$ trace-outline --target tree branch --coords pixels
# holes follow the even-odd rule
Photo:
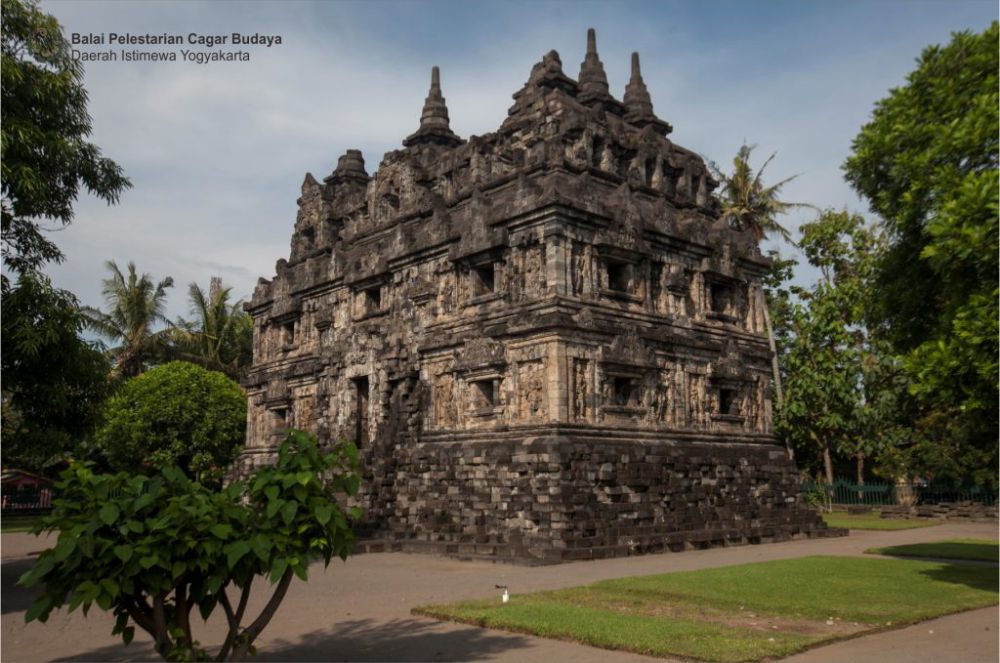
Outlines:
[[[156,651],[165,658],[172,646],[166,621],[163,596],[155,596],[153,604],[153,622],[156,632],[154,635]]]
[[[187,600],[187,588],[186,583],[181,583],[175,589],[176,613],[177,624],[182,630],[184,634],[183,638],[180,644],[185,647],[191,648],[193,640],[189,618],[190,607]]]
[[[233,652],[232,660],[243,660],[254,640],[267,625],[274,615],[278,607],[284,598],[291,581],[293,573],[292,568],[287,568],[271,597],[255,621],[240,634],[239,641]]]
[[[239,604],[235,613],[233,612],[232,607],[227,594],[223,591],[220,599],[229,624],[229,630],[225,640],[216,658],[217,661],[224,661],[230,650],[235,642],[239,632],[239,628],[247,605],[254,576],[251,576],[249,580],[242,590]]]
[[[153,623],[149,616],[143,613],[139,605],[134,601],[128,598],[123,598],[123,604],[134,623],[148,633],[151,637],[156,638],[155,628]]]
[[[238,623],[235,618],[230,601],[224,589],[221,593],[220,603],[222,604],[227,620],[229,626],[225,640],[216,657],[215,661],[224,661],[232,646],[238,632]]]
[[[236,621],[238,626],[244,615],[248,602],[253,581],[255,576],[251,576],[247,583],[242,590],[240,601],[236,614]]]

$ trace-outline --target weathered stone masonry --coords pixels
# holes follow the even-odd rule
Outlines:
[[[369,176],[360,151],[348,150],[322,184],[306,174],[288,260],[279,260],[273,280],[260,280],[248,309],[255,320],[254,364],[245,381],[250,401],[244,469],[271,460],[282,430],[289,426],[315,431],[323,441],[345,436],[361,446],[365,482],[360,499],[370,525],[397,548],[545,562],[830,534],[801,500],[795,467],[772,440],[768,348],[764,331],[760,279],[769,266],[751,235],[728,227],[710,194],[716,184],[701,158],[667,139],[672,127],[655,115],[634,53],[631,78],[622,101],[612,98],[591,30],[578,81],[567,77],[554,50],[537,63],[498,131],[464,140],[452,133],[436,66],[418,129]]]

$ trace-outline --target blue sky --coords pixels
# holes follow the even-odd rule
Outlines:
[[[983,30],[998,14],[995,0],[622,2],[325,2],[252,0],[247,2],[42,0],[42,9],[57,16],[66,32],[205,33],[257,32],[282,35],[282,45],[250,48],[250,63],[87,63],[86,79],[94,125],[93,140],[125,169],[135,185],[114,208],[85,195],[78,203],[73,225],[52,235],[68,259],[49,270],[57,285],[74,291],[85,304],[99,305],[104,260],[130,261],[158,279],[170,274],[177,284],[169,297],[169,317],[186,314],[186,284],[220,275],[238,297],[249,297],[258,276],[272,277],[276,260],[287,255],[300,184],[307,170],[322,179],[348,147],[362,149],[369,172],[417,126],[432,64],[440,66],[453,129],[463,137],[496,130],[533,65],[551,48],[560,53],[566,73],[575,77],[584,53],[586,28],[594,27],[613,94],[620,97],[628,78],[630,51],[638,50],[657,114],[674,124],[672,139],[725,167],[743,140],[758,144],[755,164],[777,151],[768,181],[799,174],[785,189],[785,199],[868,213],[867,207],[844,182],[840,168],[875,102],[904,81],[924,46],[948,41],[953,30]],[[793,229],[812,216],[803,210],[786,216],[785,225]],[[805,285],[816,275],[803,268],[796,278]]]

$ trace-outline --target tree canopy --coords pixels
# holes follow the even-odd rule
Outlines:
[[[813,222],[802,225],[799,245],[811,265],[818,268],[823,276],[812,289],[794,288],[799,300],[790,306],[788,348],[783,358],[787,375],[785,402],[778,412],[777,429],[799,452],[798,457],[806,465],[820,464],[828,482],[834,481],[834,457],[855,459],[860,482],[864,476],[864,461],[900,443],[905,432],[900,429],[897,405],[905,395],[905,385],[897,378],[898,367],[877,329],[866,327],[864,315],[867,301],[877,295],[872,282],[873,269],[884,239],[881,233],[858,215],[828,210]]]
[[[998,25],[996,21],[982,33],[955,33],[950,44],[926,48],[906,83],[877,103],[871,120],[854,140],[853,152],[844,165],[847,179],[882,219],[889,239],[876,271],[879,296],[871,299],[870,324],[882,326],[894,350],[903,358],[918,407],[917,440],[911,451],[913,472],[956,479],[974,477],[977,482],[996,481],[998,375],[998,316],[998,271],[1000,264],[998,221],[998,130]]]
[[[104,263],[112,275],[103,281],[102,293],[108,305],[108,313],[90,306],[83,309],[90,328],[102,336],[118,344],[111,349],[116,371],[125,377],[133,377],[143,371],[148,362],[163,355],[166,339],[165,331],[154,329],[159,324],[170,324],[164,313],[166,304],[166,289],[173,286],[173,279],[168,276],[156,284],[148,273],[139,275],[133,262],[128,263],[126,277],[113,260]]]
[[[62,253],[54,243],[44,236],[41,223],[50,221],[58,225],[68,224],[73,218],[73,204],[82,188],[112,204],[131,183],[116,163],[102,156],[98,147],[86,140],[92,131],[81,64],[72,58],[71,50],[56,19],[38,10],[37,3],[27,0],[5,0],[0,6],[3,28],[0,40],[0,135],[2,142],[0,161],[0,181],[2,185],[2,254],[4,264],[17,274],[38,269],[48,262],[62,260]],[[5,274],[2,289],[7,292],[9,285]]]
[[[1,354],[3,382],[3,464],[41,472],[52,462],[61,460],[75,452],[81,440],[93,427],[103,400],[110,391],[109,363],[101,351],[79,337],[85,322],[72,293],[54,288],[44,275],[29,272],[22,275],[15,286],[3,296],[1,320],[4,350]]]
[[[70,48],[56,19],[40,11],[34,0],[4,0],[0,5],[0,160],[0,239],[4,272],[0,277],[2,312],[3,462],[42,472],[48,463],[75,452],[95,421],[94,415],[109,388],[107,361],[92,344],[80,339],[84,321],[74,294],[54,288],[42,270],[47,263],[63,259],[60,249],[45,235],[46,229],[59,229],[72,221],[74,204],[81,191],[87,191],[111,204],[131,185],[120,168],[87,139],[91,126],[81,64],[72,58]]]
[[[189,297],[192,319],[179,318],[171,331],[171,352],[178,358],[226,373],[230,377],[236,379],[241,368],[250,364],[252,357],[253,319],[242,308],[242,300],[230,302],[231,287],[223,286],[220,278],[212,278],[207,293],[196,282],[189,285]]]
[[[158,366],[126,382],[104,405],[102,413],[103,423],[95,434],[95,445],[114,470],[140,471],[147,466],[177,465],[196,478],[219,478],[223,469],[234,459],[244,441],[246,418],[246,398],[239,386],[221,373],[207,370],[190,363],[177,361]]]
[[[742,144],[733,160],[732,173],[725,173],[714,164],[709,164],[721,186],[718,198],[722,208],[722,213],[736,229],[748,231],[759,241],[769,235],[777,235],[789,242],[792,236],[777,220],[778,216],[795,208],[809,205],[784,201],[779,198],[782,187],[797,176],[791,176],[770,185],[764,185],[764,171],[777,154],[769,156],[755,173],[750,163],[750,157],[756,145]]]

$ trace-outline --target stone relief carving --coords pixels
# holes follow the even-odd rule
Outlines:
[[[574,418],[578,420],[587,420],[591,413],[591,386],[590,363],[587,359],[573,358],[573,371],[572,410]]]
[[[467,369],[491,366],[501,366],[506,364],[506,347],[501,343],[488,338],[477,337],[466,341],[461,350],[456,350],[454,354],[455,358],[455,365],[457,369]]]
[[[545,417],[547,412],[547,392],[545,388],[545,365],[542,360],[522,362],[518,365],[518,401],[519,405],[518,414],[519,418],[523,420],[540,419]]]
[[[593,266],[594,260],[593,249],[591,245],[578,242],[574,242],[572,248],[573,294],[582,297],[588,297],[592,295],[593,283]]]
[[[434,407],[434,417],[436,425],[440,427],[448,427],[458,425],[456,400],[454,390],[454,378],[449,374],[438,375],[434,382],[432,397]]]

